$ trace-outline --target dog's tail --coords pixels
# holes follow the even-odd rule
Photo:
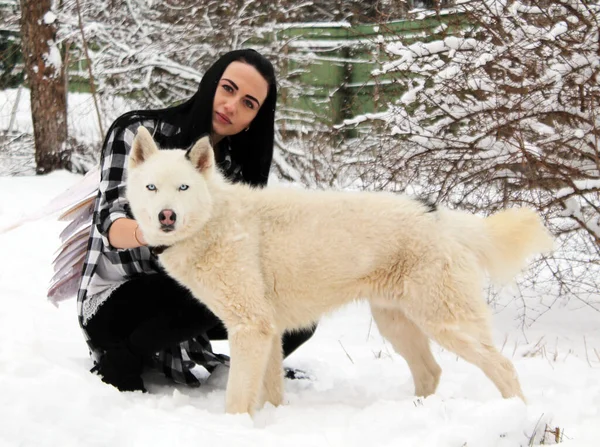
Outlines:
[[[489,253],[483,253],[483,260],[486,268],[494,280],[501,282],[506,282],[510,280],[525,267],[527,259],[535,255],[552,251],[554,241],[548,230],[544,226],[539,215],[530,208],[517,208],[498,212],[484,219],[485,230],[491,241],[492,249]]]
[[[550,252],[554,244],[553,238],[543,224],[539,215],[530,208],[515,208],[498,212],[484,219],[480,219],[470,215],[462,214],[471,222],[462,221],[463,227],[459,236],[461,243],[467,246],[476,253],[482,265],[488,272],[493,281],[499,283],[505,283],[513,279],[525,266],[528,259],[535,255]],[[477,219],[477,223],[472,219]]]

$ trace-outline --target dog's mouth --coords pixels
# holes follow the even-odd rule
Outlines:
[[[169,233],[175,230],[175,225],[173,224],[161,224],[160,229],[161,231],[165,233]]]

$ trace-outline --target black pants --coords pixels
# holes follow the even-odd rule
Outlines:
[[[121,389],[143,389],[140,376],[144,360],[156,352],[175,344],[192,338],[205,331],[211,340],[223,340],[227,338],[227,332],[221,321],[204,305],[192,297],[190,292],[164,273],[140,276],[125,283],[116,290],[111,295],[87,324],[85,328],[93,344],[105,352],[106,363],[99,365],[99,371],[104,377],[104,381],[112,384]],[[284,356],[287,356],[312,336],[316,329],[311,329],[284,334],[282,342]]]

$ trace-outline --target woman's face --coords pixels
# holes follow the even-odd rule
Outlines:
[[[268,93],[268,83],[263,77],[253,66],[243,62],[234,61],[225,70],[218,84],[213,103],[213,133],[217,140],[223,137],[237,134],[247,128],[255,117],[266,98]]]

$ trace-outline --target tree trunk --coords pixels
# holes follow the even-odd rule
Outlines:
[[[21,30],[24,61],[30,89],[31,107],[35,146],[36,174],[47,174],[53,170],[67,168],[69,164],[69,154],[66,148],[67,132],[67,110],[65,85],[65,77],[60,54],[55,42],[57,28],[54,14],[50,12],[51,8],[51,0],[21,0]]]

